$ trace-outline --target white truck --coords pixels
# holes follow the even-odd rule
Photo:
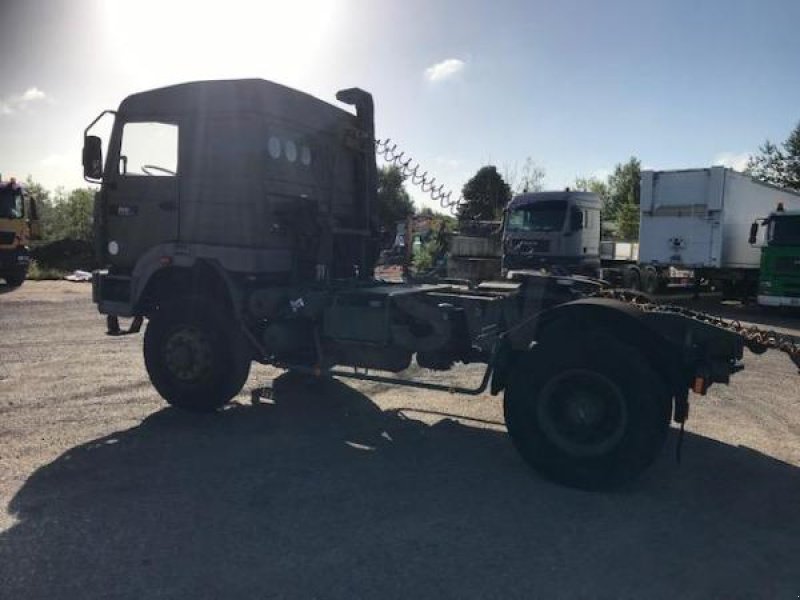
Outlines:
[[[639,267],[642,287],[647,292],[656,293],[674,275],[675,269],[690,269],[696,281],[705,280],[722,289],[724,295],[742,297],[755,296],[758,283],[760,260],[760,248],[748,242],[750,227],[754,221],[773,211],[780,202],[788,209],[800,209],[800,194],[755,180],[747,175],[720,166],[709,168],[661,171],[642,171],[641,180]]]
[[[504,275],[520,271],[542,270],[559,275],[571,274],[603,279],[615,286],[641,290],[643,269],[639,264],[639,244],[635,242],[601,240],[601,198],[595,193],[567,190],[561,191],[536,192],[515,196],[507,207],[503,224],[502,266]],[[664,270],[665,284],[670,286],[686,284],[673,266]]]

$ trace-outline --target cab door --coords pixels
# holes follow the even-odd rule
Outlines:
[[[152,121],[137,121],[127,121],[121,125],[119,149],[115,165],[110,165],[110,174],[104,187],[104,202],[106,226],[106,252],[111,263],[120,267],[133,267],[140,256],[155,245],[166,242],[177,241],[179,232],[180,178],[179,151],[180,139],[178,122]]]

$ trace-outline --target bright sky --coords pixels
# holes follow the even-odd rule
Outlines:
[[[766,137],[781,142],[800,118],[800,56],[797,45],[800,4],[797,0],[644,0],[473,1],[379,0],[220,2],[149,0],[122,2],[91,0],[1,0],[0,11],[0,174],[22,178],[29,174],[49,188],[82,186],[80,154],[83,127],[104,108],[115,108],[128,93],[196,79],[259,77],[296,87],[333,103],[337,89],[359,85],[375,95],[378,136],[391,137],[441,180],[456,190],[482,165],[491,162],[502,170],[531,157],[547,171],[546,186],[560,189],[578,176],[607,174],[614,164],[636,154],[646,167],[661,169],[726,164],[737,167]]]

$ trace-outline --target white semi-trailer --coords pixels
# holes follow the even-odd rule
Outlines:
[[[721,166],[699,169],[660,171],[642,171],[641,179],[639,266],[642,288],[649,292],[657,292],[670,278],[670,267],[693,270],[696,279],[710,281],[729,295],[754,296],[757,290],[760,261],[760,248],[750,244],[748,239],[751,223],[773,211],[780,202],[787,210],[800,208],[800,194],[755,180],[749,176]]]

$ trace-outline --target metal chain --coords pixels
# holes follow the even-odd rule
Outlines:
[[[644,311],[678,314],[688,318],[722,328],[737,334],[743,338],[746,347],[754,353],[760,354],[769,349],[773,349],[786,353],[794,364],[800,369],[800,340],[791,335],[769,330],[765,330],[752,325],[743,325],[739,320],[729,320],[713,315],[677,305],[656,303],[649,296],[630,290],[604,289],[593,292],[589,296],[612,298],[634,305]]]
[[[421,165],[403,151],[399,150],[397,145],[389,138],[375,140],[376,154],[382,158],[385,162],[398,168],[404,179],[410,180],[412,184],[420,188],[424,194],[429,194],[432,200],[439,203],[443,209],[448,209],[455,217],[459,207],[463,202],[463,198],[460,194],[454,201],[452,189],[446,191],[443,183],[437,185],[436,178],[429,175],[428,171],[423,171]]]

